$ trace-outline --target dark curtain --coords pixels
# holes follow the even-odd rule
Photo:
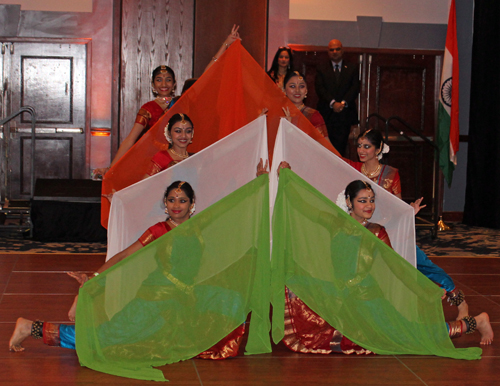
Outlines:
[[[500,10],[500,0],[475,0],[474,18],[470,109],[468,160],[467,171],[466,198],[464,212],[464,223],[470,225],[494,228],[500,228],[500,100],[500,24],[499,20]]]

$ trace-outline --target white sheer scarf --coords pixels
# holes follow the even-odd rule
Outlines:
[[[271,212],[274,205],[278,185],[277,168],[281,161],[286,161],[290,164],[293,171],[335,203],[338,195],[352,180],[365,180],[373,187],[376,197],[376,209],[371,221],[382,225],[386,228],[394,250],[414,266],[416,266],[415,247],[415,240],[414,211],[411,206],[368,179],[340,158],[325,148],[286,120],[282,118],[276,139],[273,157],[273,163],[270,174],[270,198]]]
[[[133,243],[151,226],[165,219],[163,198],[166,187],[176,180],[188,181],[195,191],[196,199],[196,212],[199,212],[247,183],[256,177],[256,167],[261,157],[264,161],[268,158],[266,117],[262,116],[226,137],[185,160],[159,173],[115,193],[112,200],[108,226],[108,245],[107,260]]]

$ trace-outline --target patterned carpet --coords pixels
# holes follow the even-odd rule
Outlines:
[[[431,256],[483,256],[500,257],[500,230],[486,228],[472,227],[458,223],[447,223],[453,228],[449,231],[439,232],[438,237],[433,240],[428,231],[419,231],[417,235],[417,243],[425,253]],[[106,243],[74,242],[41,242],[32,240],[25,238],[20,234],[0,234],[0,253],[106,253]]]
[[[79,242],[41,242],[24,238],[22,234],[17,234],[13,233],[5,234],[0,234],[0,254],[4,254],[9,253],[13,254],[26,253],[106,253],[107,249],[107,243]]]
[[[437,238],[433,240],[430,235],[430,231],[419,231],[417,234],[417,243],[424,252],[429,256],[483,256],[500,257],[500,230],[487,228],[475,227],[459,223],[446,223],[453,228],[448,231],[439,232]]]

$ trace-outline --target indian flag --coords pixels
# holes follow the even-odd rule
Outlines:
[[[459,147],[459,73],[458,52],[456,34],[456,21],[455,0],[451,0],[445,50],[441,78],[440,96],[438,110],[438,127],[436,135],[436,142],[439,149],[439,163],[445,178],[450,186],[451,185],[453,172],[457,162],[457,154]]]

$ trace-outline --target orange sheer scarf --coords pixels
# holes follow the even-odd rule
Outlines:
[[[139,181],[146,174],[152,157],[160,150],[166,149],[168,144],[164,135],[165,126],[172,115],[181,112],[186,114],[193,120],[195,131],[193,142],[188,148],[189,152],[198,152],[254,120],[264,108],[268,108],[268,149],[273,150],[280,118],[284,116],[282,107],[288,107],[298,127],[327,148],[338,154],[329,141],[324,138],[273,82],[266,73],[237,40],[217,62],[205,73],[194,84],[174,105],[107,173],[103,181],[103,194],[110,194],[113,189],[118,191]],[[110,203],[103,196],[101,210],[101,224],[107,228]]]

